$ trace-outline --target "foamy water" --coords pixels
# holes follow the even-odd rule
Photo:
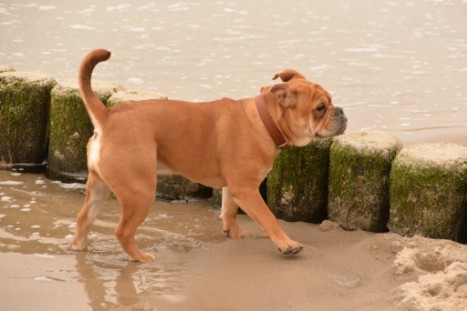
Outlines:
[[[206,4],[200,1],[174,2],[170,1],[118,3],[106,0],[95,3],[89,0],[70,2],[51,0],[47,5],[14,1],[0,4],[0,62],[14,66],[17,70],[38,71],[51,74],[60,79],[76,78],[78,66],[85,53],[94,48],[102,47],[113,51],[112,59],[96,69],[95,78],[117,81],[130,88],[160,91],[175,99],[198,100],[216,99],[224,96],[238,98],[256,95],[262,86],[272,83],[270,79],[277,71],[287,67],[294,68],[305,74],[309,79],[321,83],[333,93],[336,104],[343,106],[349,118],[349,130],[362,129],[379,129],[396,131],[402,138],[436,136],[448,137],[454,135],[455,142],[467,144],[467,26],[465,19],[467,11],[467,0],[442,0],[371,2],[360,0],[352,0],[319,2],[299,1],[287,5],[276,1],[217,1]]]

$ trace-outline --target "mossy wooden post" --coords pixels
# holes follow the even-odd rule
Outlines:
[[[213,189],[211,200],[211,206],[215,209],[216,209],[220,210],[222,206],[222,189]]]
[[[158,174],[157,189],[156,195],[158,199],[170,201],[175,202],[191,202],[211,198],[212,194],[212,189],[204,186],[200,184],[194,183],[184,177],[180,175],[170,174]]]
[[[389,226],[392,231],[405,235],[413,235],[417,234],[432,238],[440,238],[451,239],[463,243],[467,242],[467,148],[458,145],[445,143],[427,144],[414,145],[403,149],[394,161],[391,173],[391,205]]]
[[[332,138],[313,140],[308,146],[301,148],[294,148],[281,152],[276,159],[272,170],[269,174],[267,180],[267,190],[268,205],[272,212],[279,218],[289,221],[303,221],[315,223],[320,223],[327,217],[327,186],[329,166],[329,155]]]
[[[169,174],[158,174],[158,181],[156,197],[161,200],[174,201],[187,202],[210,198],[212,195],[212,190],[202,185],[194,183],[183,177],[184,176]],[[150,99],[166,99],[166,96],[156,91],[142,91],[125,90],[114,93],[107,101],[108,106],[117,105],[121,103]]]
[[[36,167],[42,166],[46,158],[47,147],[50,101],[50,91],[55,84],[54,78],[48,75],[30,72],[4,72],[0,74],[0,168],[5,169],[10,169],[16,166]]]
[[[336,137],[331,148],[329,182],[329,196],[328,207],[329,219],[340,223],[342,227],[349,230],[358,229],[376,232],[386,231],[389,214],[389,179],[392,161],[403,146],[398,138],[388,132],[380,131],[360,131]]]
[[[69,81],[61,81],[52,89],[52,96],[50,116],[50,140],[49,144],[47,172],[49,178],[67,181],[84,181],[87,175],[86,146],[93,133],[93,127],[80,96],[78,86],[75,81],[67,80]],[[113,93],[124,88],[116,83],[92,80],[93,88],[96,93],[104,103]]]

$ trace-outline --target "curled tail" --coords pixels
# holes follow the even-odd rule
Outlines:
[[[107,120],[107,110],[104,104],[91,88],[91,76],[94,68],[98,63],[109,59],[111,54],[109,51],[102,49],[98,49],[91,52],[84,58],[80,66],[78,78],[80,93],[92,123],[97,130],[100,130],[105,124]]]

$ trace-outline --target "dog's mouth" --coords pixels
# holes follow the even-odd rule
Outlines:
[[[314,138],[321,139],[322,138],[326,138],[318,132],[316,132],[314,136]]]
[[[343,134],[347,128],[347,117],[343,114],[333,118],[328,127],[320,129],[314,133],[314,137],[319,139],[321,138],[325,138]]]
[[[339,135],[344,133],[347,127],[347,125],[348,119],[344,113],[343,108],[335,106],[337,107],[334,109],[333,118],[332,123],[331,121],[331,126],[334,131],[331,130],[331,132],[334,132],[334,135]]]
[[[347,128],[347,117],[343,116],[345,117],[345,121],[342,123],[341,128],[337,135],[343,134]]]

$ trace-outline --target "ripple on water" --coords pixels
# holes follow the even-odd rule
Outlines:
[[[95,30],[95,27],[90,26],[86,25],[78,24],[73,24],[69,26],[71,29],[78,30]]]
[[[3,202],[13,202],[13,198],[9,196],[3,195],[0,197],[0,201]]]

